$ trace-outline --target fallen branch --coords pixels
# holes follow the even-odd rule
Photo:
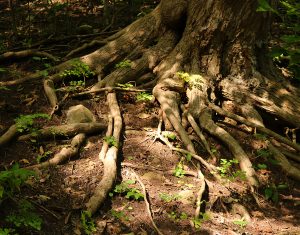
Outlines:
[[[20,141],[26,141],[32,139],[45,139],[54,138],[58,136],[70,137],[80,133],[90,134],[102,131],[103,130],[107,127],[107,126],[108,125],[100,123],[95,122],[91,123],[82,123],[68,124],[59,126],[55,126],[47,127],[38,131],[39,132],[20,136],[17,140]]]
[[[32,49],[27,49],[29,50],[24,50],[16,52],[7,52],[1,55],[0,56],[0,61],[11,59],[19,59],[27,57],[35,56],[42,57],[46,57],[56,62],[60,60],[59,59],[50,54],[46,52],[36,50]]]
[[[86,138],[85,134],[81,133],[79,134],[78,134],[72,139],[71,144],[70,146],[64,148],[51,159],[45,162],[31,166],[25,168],[27,169],[34,169],[49,168],[49,167],[58,165],[67,160],[71,158],[79,153],[80,148],[84,142]]]
[[[90,91],[81,92],[70,96],[71,98],[74,97],[85,96],[83,95],[94,94],[99,93],[107,91],[108,92],[118,91],[125,92],[147,92],[151,90],[145,89],[134,89],[128,88],[112,87],[104,87],[106,88],[102,88]]]

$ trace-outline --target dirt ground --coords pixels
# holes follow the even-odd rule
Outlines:
[[[145,186],[153,215],[154,221],[163,234],[216,234],[266,234],[287,235],[300,234],[300,184],[286,177],[278,166],[269,162],[252,149],[260,150],[263,146],[263,141],[253,135],[242,125],[229,125],[228,120],[219,120],[219,123],[235,137],[240,140],[243,147],[251,159],[253,165],[266,164],[268,169],[257,169],[258,178],[265,183],[256,195],[259,205],[250,193],[245,182],[238,178],[219,184],[215,182],[213,177],[204,169],[209,190],[205,198],[205,212],[201,221],[193,221],[196,205],[197,192],[200,186],[197,177],[197,163],[171,150],[159,140],[154,141],[159,119],[159,105],[154,101],[142,101],[137,99],[136,93],[120,92],[118,98],[124,124],[121,149],[118,158],[118,173],[116,185],[134,180],[128,187],[142,191],[141,186],[134,175],[138,175]],[[96,186],[100,182],[104,167],[98,157],[105,133],[99,133],[89,136],[79,155],[61,165],[37,172],[39,177],[23,188],[17,198],[25,198],[34,204],[37,211],[43,220],[42,231],[36,232],[25,229],[19,234],[83,234],[80,221],[80,213]],[[127,199],[125,194],[114,192],[96,214],[94,220],[98,231],[93,234],[156,234],[149,218],[144,199]],[[0,90],[0,134],[4,133],[20,114],[50,113],[51,109],[45,95],[41,84],[24,84]],[[64,146],[69,144],[70,140],[61,138],[46,141],[30,142],[14,141],[8,145],[0,148],[0,170],[4,170],[18,162],[22,168],[36,163],[37,157],[42,152],[50,151],[52,156]],[[81,104],[90,109],[99,121],[107,118],[108,108],[105,101],[105,93],[99,95],[67,100],[63,103],[61,115],[53,115],[52,120],[41,120],[37,123],[41,126],[51,126],[65,123],[68,107]],[[10,73],[0,73],[0,82],[29,74],[43,65],[32,59],[25,59],[18,61],[11,61],[1,64]],[[206,136],[217,158],[211,159],[195,136],[198,154],[214,165],[220,166],[221,159],[231,159],[228,150],[211,137]],[[271,184],[284,184],[288,187],[278,191],[279,197],[278,203],[266,199],[264,189]],[[0,227],[8,224],[2,219],[10,212],[11,204],[7,202],[0,210]],[[95,13],[90,13],[85,16],[81,16],[80,21],[92,24],[91,19],[101,20],[102,16]],[[244,218],[237,205],[244,205],[252,220]],[[181,142],[177,136],[170,140],[174,146],[180,146]],[[5,22],[5,17],[0,10],[1,22]],[[95,79],[87,82],[87,86],[93,84]],[[58,47],[54,47],[53,52],[58,51]],[[239,170],[234,165],[232,171]],[[2,7],[6,3],[1,1]]]

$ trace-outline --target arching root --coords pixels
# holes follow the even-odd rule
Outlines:
[[[100,182],[97,186],[92,196],[86,204],[86,210],[92,214],[94,214],[97,210],[103,203],[107,196],[109,192],[112,188],[115,181],[116,176],[117,172],[117,166],[116,164],[119,145],[121,131],[122,129],[122,120],[120,111],[115,93],[108,93],[107,97],[107,101],[110,109],[110,114],[113,120],[113,137],[115,142],[115,146],[110,146],[103,160],[104,168],[104,173],[102,178]]]
[[[49,167],[58,165],[67,160],[78,154],[80,149],[86,138],[86,135],[82,133],[78,134],[72,139],[70,146],[66,147],[63,148],[59,153],[55,154],[55,156],[49,160],[45,162],[31,166],[25,168],[27,169],[36,169],[47,168]]]

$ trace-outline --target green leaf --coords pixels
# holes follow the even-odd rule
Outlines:
[[[279,184],[277,187],[277,189],[287,189],[288,187],[288,185],[284,184]]]
[[[289,44],[294,43],[300,43],[300,36],[296,35],[283,35],[285,36],[281,36],[280,39]]]
[[[272,12],[278,14],[278,13],[275,9],[271,7],[267,0],[258,0],[259,5],[256,11],[259,12]]]
[[[272,199],[273,202],[277,203],[279,200],[279,193],[276,191],[274,191],[271,199]]]
[[[267,169],[267,165],[265,164],[259,164],[256,166],[260,169]]]
[[[264,194],[267,200],[271,198],[273,194],[273,190],[274,191],[272,188],[268,187],[264,190]]]
[[[186,159],[187,161],[191,161],[192,157],[192,155],[188,153],[187,155],[186,153]]]

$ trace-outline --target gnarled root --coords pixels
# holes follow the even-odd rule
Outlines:
[[[107,100],[110,110],[110,114],[113,120],[112,122],[113,128],[113,137],[115,142],[115,146],[111,146],[106,153],[104,159],[102,159],[104,166],[104,173],[102,178],[100,182],[97,186],[92,196],[86,204],[86,210],[93,214],[97,211],[97,210],[102,204],[106,198],[109,192],[113,186],[117,173],[117,166],[116,164],[119,145],[121,131],[122,129],[122,120],[120,111],[115,93],[109,93],[107,96]]]
[[[32,139],[45,139],[54,138],[59,136],[70,137],[80,133],[90,134],[100,132],[104,130],[107,126],[108,125],[100,123],[94,122],[92,123],[81,123],[69,124],[58,126],[47,127],[40,130],[36,133],[32,134],[23,135],[18,138],[18,141],[26,141]]]
[[[297,167],[292,166],[285,156],[270,142],[272,141],[265,141],[267,142],[267,146],[274,157],[279,163],[285,173],[292,178],[297,179],[295,180],[300,180],[300,171]],[[263,120],[260,115],[251,104],[245,104],[240,106],[240,109],[243,115],[249,120],[253,123],[254,123],[260,126],[264,127]]]
[[[70,146],[66,147],[63,148],[59,153],[55,154],[55,156],[49,160],[45,162],[31,166],[25,168],[27,169],[36,169],[47,168],[49,167],[58,165],[67,160],[78,154],[80,149],[86,138],[86,135],[82,133],[78,134],[72,139]]]

